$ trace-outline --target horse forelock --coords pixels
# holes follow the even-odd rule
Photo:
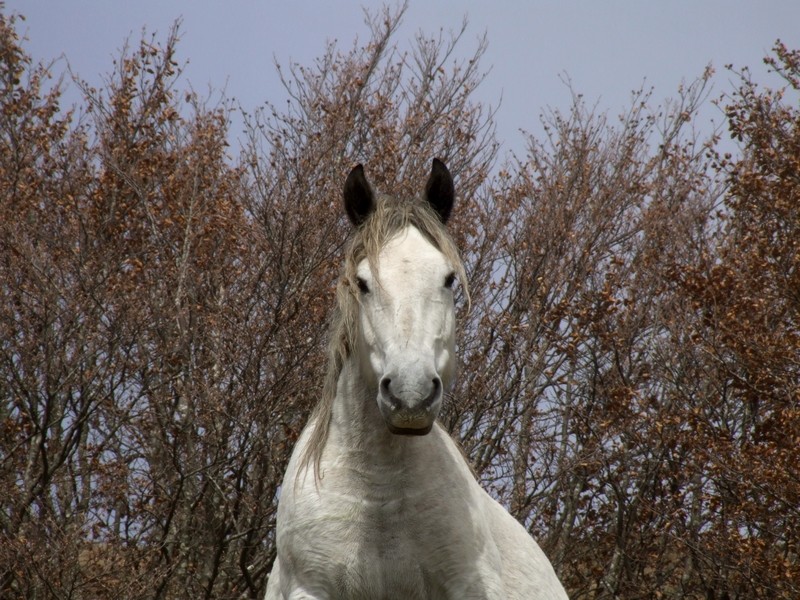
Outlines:
[[[356,280],[356,267],[366,258],[376,276],[379,253],[386,243],[409,226],[413,226],[437,248],[453,266],[468,302],[469,296],[464,266],[454,242],[439,216],[428,204],[419,200],[400,201],[390,196],[378,195],[375,211],[352,233],[345,247],[343,268],[336,290],[336,305],[330,325],[327,371],[320,400],[311,416],[313,427],[302,460],[303,468],[313,464],[315,478],[320,478],[319,463],[328,435],[338,380],[345,363],[355,349],[357,337],[357,321],[360,297]]]

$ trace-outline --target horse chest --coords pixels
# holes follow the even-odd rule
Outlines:
[[[362,538],[349,545],[350,552],[339,561],[333,565],[332,579],[335,583],[340,597],[353,598],[447,598],[442,588],[436,584],[436,578],[430,570],[436,566],[427,564],[419,549],[415,552],[412,544],[401,536],[389,532],[384,539],[380,540]]]
[[[348,493],[322,494],[317,508],[322,518],[318,522],[321,529],[320,537],[325,538],[328,544],[349,547],[354,558],[369,558],[361,561],[377,565],[407,561],[409,557],[416,557],[414,561],[422,559],[419,548],[424,542],[426,522],[432,518],[432,510],[419,499],[398,494],[387,495],[377,494],[354,485]]]
[[[366,489],[357,484],[331,490],[321,489],[314,507],[308,506],[306,515],[312,518],[303,529],[302,557],[314,556],[313,570],[321,581],[333,582],[334,589],[328,590],[332,597],[356,599],[361,598],[422,598],[426,599],[488,597],[484,595],[473,596],[465,591],[480,586],[476,581],[477,573],[464,568],[471,562],[475,541],[475,529],[469,526],[470,519],[461,519],[457,528],[434,498],[405,495],[398,491]],[[456,505],[450,509],[458,513],[461,509]]]
[[[345,598],[384,599],[442,599],[459,597],[451,594],[448,585],[454,578],[443,573],[454,573],[461,569],[461,562],[447,552],[433,553],[428,540],[419,535],[416,524],[408,521],[405,530],[401,525],[403,521],[388,515],[383,515],[363,522],[349,532],[352,537],[347,545],[348,551],[333,567],[332,577],[337,585],[339,597]]]

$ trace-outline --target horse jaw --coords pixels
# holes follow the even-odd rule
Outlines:
[[[376,390],[377,405],[389,432],[400,435],[424,435],[429,433],[439,412],[444,394],[452,382],[454,370],[454,342],[455,326],[453,294],[446,282],[453,269],[442,254],[415,227],[409,227],[390,240],[380,252],[374,273],[365,259],[357,266],[357,275],[362,285],[359,320],[361,365],[369,387]]]

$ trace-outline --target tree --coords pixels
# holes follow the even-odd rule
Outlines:
[[[759,90],[746,69],[739,73],[740,84],[725,106],[731,137],[741,144],[741,157],[716,156],[716,168],[727,180],[725,205],[713,251],[677,277],[693,311],[691,336],[702,357],[705,378],[713,391],[692,418],[696,441],[693,459],[703,478],[701,510],[704,525],[695,559],[719,593],[735,597],[794,597],[800,592],[800,572],[797,558],[800,475],[798,457],[800,434],[800,333],[799,314],[800,218],[800,112],[797,108],[797,94],[800,89],[800,55],[778,42],[766,62],[783,80],[784,88]]]

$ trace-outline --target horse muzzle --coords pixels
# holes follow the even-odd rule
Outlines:
[[[379,409],[390,432],[399,435],[425,435],[431,431],[434,422],[440,410],[443,392],[442,382],[438,375],[430,377],[417,377],[410,380],[399,376],[388,375],[383,377],[380,382],[378,398]]]

